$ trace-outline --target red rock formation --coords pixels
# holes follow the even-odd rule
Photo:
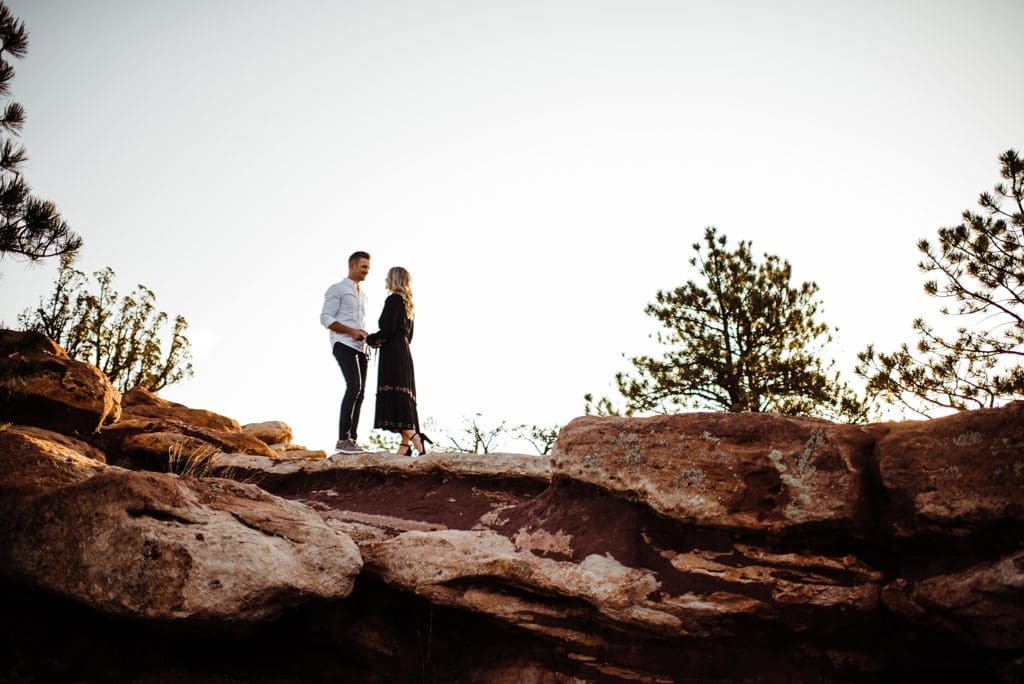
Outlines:
[[[77,644],[95,632],[116,634],[129,648],[111,649],[99,640],[88,641],[93,674],[117,660],[121,679],[183,679],[228,666],[228,679],[309,679],[328,673],[344,680],[533,681],[1020,681],[1024,669],[1024,402],[927,421],[854,426],[774,415],[694,414],[648,418],[579,418],[563,428],[551,458],[436,453],[415,460],[382,453],[319,460],[275,459],[266,442],[282,438],[283,430],[247,427],[139,392],[126,397],[125,417],[86,442],[16,425],[0,431],[0,593],[13,609],[0,612],[0,627],[24,637],[0,644],[0,662],[21,663],[0,677],[83,678],[73,669],[41,665],[37,640],[53,641],[53,624],[70,625],[56,637]],[[219,477],[200,481],[106,466],[102,460],[150,469],[173,447],[215,450]],[[179,651],[214,644],[185,672],[172,654],[162,656],[144,648],[167,622],[178,624]],[[241,641],[216,640],[208,626],[268,623]],[[103,622],[108,614],[132,619],[132,630]],[[306,604],[272,624],[266,618],[297,602]],[[90,609],[76,613],[54,596],[71,598]],[[288,663],[269,657],[287,644]]]
[[[37,333],[0,330],[0,421],[15,422],[73,435],[88,436],[102,425],[116,421],[120,414],[120,394],[103,374],[93,366],[72,359],[51,340]]]
[[[876,461],[886,499],[883,521],[889,534],[900,539],[924,536],[961,537],[1008,528],[1018,531],[1024,520],[1024,402],[1017,401],[1002,408],[963,412],[940,419],[889,424],[886,433],[876,444]]]
[[[167,470],[169,449],[179,447],[189,451],[194,451],[206,446],[225,452],[261,455],[272,458],[276,453],[260,441],[240,431],[217,429],[191,425],[172,419],[135,419],[129,418],[107,426],[98,433],[96,440],[106,454],[110,463],[138,469]]]
[[[173,475],[123,470],[83,457],[61,444],[15,426],[0,432],[0,453],[4,454],[0,510],[0,566],[7,578],[85,603],[104,613],[160,621],[186,621],[195,627],[238,630],[279,614],[285,608],[315,598],[328,600],[346,597],[362,564],[356,545],[307,508],[270,495],[255,487],[226,480],[191,480]]]
[[[873,440],[870,431],[861,427],[769,414],[694,413],[646,418],[579,417],[564,428],[552,453],[555,475],[595,486],[614,495],[637,500],[662,516],[689,525],[770,533],[813,527],[853,529],[867,519],[863,471]]]
[[[122,400],[122,419],[152,419],[164,421],[173,421],[191,426],[231,432],[240,432],[241,428],[238,422],[231,418],[206,410],[190,408],[181,404],[165,400],[141,386],[124,393]]]

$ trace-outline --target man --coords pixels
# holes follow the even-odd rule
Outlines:
[[[320,318],[321,324],[329,329],[333,354],[341,369],[346,385],[346,389],[341,405],[339,421],[339,438],[335,449],[341,453],[359,453],[363,451],[356,443],[360,411],[363,400],[367,368],[367,346],[365,341],[368,335],[365,324],[366,298],[360,285],[367,277],[370,265],[370,255],[364,251],[356,251],[348,258],[348,277],[327,289]]]

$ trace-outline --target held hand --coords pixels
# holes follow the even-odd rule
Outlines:
[[[366,339],[369,334],[366,330],[359,329],[353,332],[351,336],[357,341],[361,341]]]

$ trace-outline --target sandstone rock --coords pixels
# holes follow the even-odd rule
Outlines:
[[[135,469],[166,470],[170,447],[175,446],[192,451],[205,445],[222,452],[250,454],[274,458],[276,454],[264,443],[239,431],[200,427],[173,420],[129,418],[101,429],[98,438],[110,463]]]
[[[534,456],[513,454],[466,454],[438,452],[415,458],[400,456],[384,451],[348,455],[335,453],[324,463],[298,461],[291,461],[244,456],[237,452],[223,455],[220,459],[223,465],[246,471],[246,477],[265,475],[272,479],[284,477],[331,474],[423,475],[438,474],[444,477],[459,478],[508,478],[529,480],[545,486],[550,479],[551,467],[548,459]]]
[[[894,612],[914,622],[928,624],[950,632],[967,641],[989,649],[1004,651],[1024,649],[1024,551],[1019,551],[996,561],[981,564],[960,572],[937,576],[918,581],[899,579],[885,587],[882,596],[884,603]]]
[[[376,524],[393,534],[410,529],[424,529],[423,525],[469,529],[486,517],[515,506],[543,491],[548,486],[549,462],[543,458],[512,454],[478,455],[435,453],[417,458],[400,457],[384,451],[348,456],[336,455],[327,460],[287,459],[276,460],[233,454],[218,454],[219,473],[258,485],[270,492],[298,500],[321,511],[336,521]]]
[[[981,528],[1016,526],[1019,540],[1024,519],[1024,400],[996,409],[967,411],[934,420],[893,423],[877,444],[876,453],[881,483],[889,499],[882,515],[887,531],[894,536],[904,538],[922,534],[963,536]]]
[[[123,419],[148,419],[179,422],[190,426],[230,432],[240,432],[241,428],[238,422],[228,417],[206,410],[189,408],[185,405],[164,400],[151,391],[139,386],[125,393],[122,402]]]
[[[292,430],[286,423],[279,421],[266,421],[268,422],[254,423],[243,425],[242,430],[247,434],[269,445],[279,444],[290,445],[292,440]]]
[[[213,459],[217,471],[247,485],[123,471],[84,457],[84,443],[19,425],[0,430],[0,606],[6,578],[116,614],[198,625],[251,624],[307,597],[315,604],[284,617],[272,640],[237,648],[231,671],[257,678],[263,663],[245,668],[251,653],[280,650],[317,665],[280,674],[282,681],[300,680],[344,655],[352,679],[373,671],[377,681],[500,681],[533,677],[553,681],[1014,681],[1024,669],[1024,550],[1015,456],[1020,450],[1020,404],[1002,409],[919,423],[854,426],[759,414],[692,414],[645,419],[581,418],[564,428],[551,459],[508,454],[469,455],[438,452],[416,459],[383,452],[310,460],[290,457],[303,450],[289,442],[266,444],[241,431],[187,423],[182,419],[132,417],[102,430],[98,438],[113,462],[165,458],[169,449],[220,450]],[[337,538],[357,541],[367,561],[355,590],[342,603],[318,578],[339,572],[349,584],[353,570],[318,571],[339,554]],[[262,455],[237,454],[238,438],[256,442]],[[224,603],[211,594],[216,579],[226,584]],[[145,664],[124,679],[145,678]],[[950,462],[949,443],[962,451]]]
[[[31,426],[21,425],[14,425],[13,429],[22,434],[32,436],[44,441],[53,442],[65,447],[78,454],[105,464],[106,458],[104,452],[87,442],[59,433]]]
[[[0,453],[4,467],[0,510],[0,576],[77,600],[105,613],[162,621],[186,622],[194,628],[238,629],[270,618],[286,607],[314,599],[335,600],[348,595],[362,562],[355,544],[305,507],[270,495],[253,486],[221,479],[193,480],[166,474],[134,472],[99,464],[60,445],[14,429],[0,431]]]
[[[13,502],[53,491],[86,480],[107,467],[99,461],[84,455],[68,444],[67,437],[29,426],[0,426],[0,529],[5,523],[10,524],[7,506]]]
[[[313,459],[322,460],[328,457],[326,451],[320,450],[310,450],[303,446],[291,443],[269,443],[268,447],[277,454],[278,459]]]
[[[646,418],[578,417],[563,428],[552,451],[553,475],[590,484],[613,494],[641,501],[659,514],[686,524],[730,529],[781,532],[809,526],[852,529],[863,524],[869,513],[864,493],[863,469],[873,443],[872,434],[859,427],[771,414],[694,413]]]
[[[327,459],[327,453],[322,450],[311,450],[300,447],[296,448],[290,448],[283,450],[277,452],[278,458],[285,459],[314,460],[323,460]]]
[[[665,553],[680,576],[669,583],[654,569],[626,566],[610,555],[591,554],[577,562],[557,561],[517,549],[514,542],[492,531],[446,531],[408,532],[388,540],[367,542],[362,548],[369,569],[391,583],[440,603],[484,612],[527,629],[582,645],[596,646],[595,637],[582,628],[590,617],[598,617],[621,630],[639,630],[677,638],[740,636],[736,626],[749,624],[750,619],[787,624],[791,628],[801,628],[816,610],[829,619],[835,609],[866,614],[877,610],[881,576],[853,557],[830,558],[792,554],[779,554],[740,545],[726,552]]]
[[[50,339],[37,333],[2,330],[0,334],[0,421],[31,425],[66,434],[88,436],[103,425],[117,420],[120,414],[120,394],[98,368],[72,359]]]

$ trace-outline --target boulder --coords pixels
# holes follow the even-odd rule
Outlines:
[[[1011,534],[1019,540],[1024,539],[1021,531],[1024,524],[1024,401],[1018,401],[1001,408],[967,411],[929,421],[910,421],[890,424],[876,446],[877,467],[886,498],[882,519],[887,533],[898,538],[925,536],[964,537],[1001,528],[1016,531]]]
[[[116,421],[120,414],[120,394],[96,367],[72,359],[50,339],[38,333],[1,330],[0,335],[0,421],[30,425],[70,435],[88,436],[104,425]]]
[[[267,422],[254,423],[243,425],[242,429],[245,433],[270,445],[280,444],[283,445],[290,445],[292,440],[292,430],[286,423],[279,421],[265,421]]]
[[[122,400],[123,419],[146,419],[176,422],[191,426],[230,432],[240,432],[241,428],[238,422],[231,418],[207,410],[190,408],[185,405],[164,400],[151,391],[139,386],[125,393]]]
[[[95,460],[102,463],[106,463],[106,454],[91,443],[59,433],[31,426],[21,425],[13,425],[13,429],[22,434],[35,437],[45,442],[52,442],[66,447],[76,454]]]
[[[658,514],[689,525],[727,529],[779,533],[805,528],[853,529],[864,524],[870,514],[865,495],[863,471],[875,439],[867,429],[820,420],[795,418],[772,414],[692,413],[644,418],[599,417],[589,416],[575,419],[563,428],[552,451],[553,476],[589,484],[613,495],[640,501]]]
[[[0,432],[0,458],[4,464],[0,509],[0,577],[81,602],[105,614],[189,625],[192,629],[242,630],[279,614],[285,608],[316,599],[328,602],[348,596],[362,564],[356,544],[306,507],[272,496],[252,485],[218,479],[197,480],[168,474],[129,471],[97,463],[62,445],[14,428]]]
[[[65,436],[29,426],[0,426],[0,527],[11,524],[9,507],[15,502],[51,492],[84,481],[107,467],[103,463],[80,452],[75,446],[78,442],[69,442]]]

